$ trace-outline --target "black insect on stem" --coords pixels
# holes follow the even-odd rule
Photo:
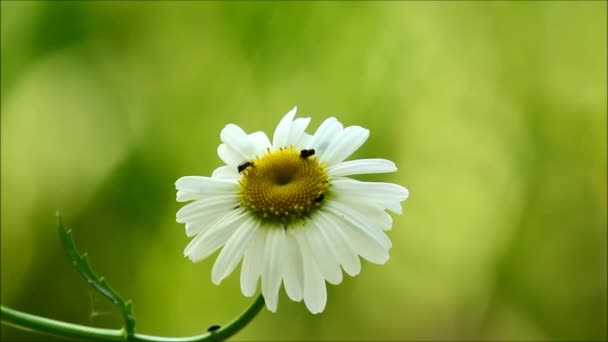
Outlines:
[[[220,326],[218,325],[213,325],[211,326],[206,330],[211,333],[212,333],[218,330],[219,328],[220,330]]]
[[[306,159],[311,156],[315,154],[315,150],[313,149],[303,149],[302,151],[301,149],[300,156],[301,158]]]
[[[249,161],[242,162],[244,163],[239,164],[237,168],[239,173],[241,173],[249,167],[253,166],[253,163]]]

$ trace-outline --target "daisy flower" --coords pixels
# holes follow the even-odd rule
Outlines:
[[[317,313],[324,311],[327,299],[325,281],[338,285],[343,279],[342,270],[351,276],[357,275],[361,269],[360,257],[377,264],[383,264],[388,260],[391,241],[384,232],[392,227],[392,218],[386,211],[401,214],[401,204],[408,196],[407,189],[397,184],[359,181],[346,176],[393,172],[397,169],[393,162],[385,159],[364,159],[344,161],[367,140],[370,131],[358,126],[345,127],[334,117],[327,118],[312,135],[305,132],[311,118],[294,118],[297,106],[283,117],[276,128],[271,142],[265,133],[259,131],[248,134],[237,125],[229,124],[221,131],[218,155],[226,165],[218,167],[210,177],[198,176],[186,176],[176,180],[177,202],[192,201],[177,212],[177,221],[185,224],[187,236],[194,237],[185,249],[184,254],[194,262],[203,260],[221,248],[212,270],[212,281],[217,284],[230,275],[241,261],[240,285],[244,296],[253,296],[257,290],[258,279],[261,279],[261,289],[267,308],[273,312],[277,311],[279,291],[283,283],[287,296],[294,301],[303,301],[310,312]]]

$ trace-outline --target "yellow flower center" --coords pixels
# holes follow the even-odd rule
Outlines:
[[[241,204],[263,219],[273,220],[285,223],[307,216],[322,204],[329,184],[324,164],[320,164],[314,156],[314,150],[306,150],[298,151],[291,146],[274,151],[269,150],[261,157],[257,156],[255,160],[243,163],[238,167],[241,174],[240,181],[240,200]]]

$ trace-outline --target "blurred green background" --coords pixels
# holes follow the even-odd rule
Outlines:
[[[82,324],[119,328],[120,313],[90,288],[72,268],[60,246],[54,222],[55,209],[62,210],[81,250],[88,251],[93,265],[124,297],[133,299],[138,332],[171,336],[193,335],[233,318],[252,301],[240,294],[238,269],[220,287],[212,285],[209,274],[215,257],[194,265],[181,254],[188,241],[182,225],[176,223],[175,180],[184,175],[208,175],[222,163],[216,155],[220,129],[232,121],[248,131],[263,130],[270,134],[284,113],[298,104],[300,116],[312,116],[311,131],[332,114],[348,125],[361,125],[371,130],[370,140],[352,158],[381,157],[395,160],[400,172],[364,178],[401,183],[412,195],[404,204],[404,215],[395,218],[391,259],[384,267],[364,262],[362,274],[337,286],[328,285],[328,305],[321,315],[311,315],[301,303],[293,303],[282,293],[277,314],[265,310],[234,340],[603,340],[607,338],[606,68],[607,2],[113,2],[1,1],[1,304],[31,313]],[[1,326],[2,340],[39,340],[46,337]]]

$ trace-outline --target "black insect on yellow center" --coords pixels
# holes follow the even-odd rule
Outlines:
[[[322,201],[326,194],[329,184],[324,164],[319,163],[315,157],[313,148],[299,151],[290,146],[273,151],[268,150],[263,156],[259,156],[241,171],[240,184],[240,201],[242,205],[264,219],[278,221],[285,224],[304,217],[322,205]]]
[[[315,150],[313,149],[304,149],[300,151],[300,157],[304,159],[305,159],[315,154]]]

